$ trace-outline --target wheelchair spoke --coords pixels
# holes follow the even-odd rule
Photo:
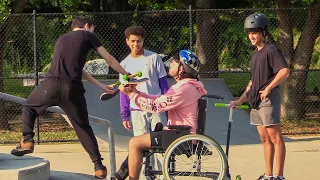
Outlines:
[[[182,145],[183,147],[188,154],[188,149],[189,151],[188,146],[186,149],[183,143]],[[190,155],[191,158],[192,154],[191,151],[189,155]],[[187,141],[187,143],[189,147],[189,143]]]
[[[166,179],[170,179],[171,176],[176,180],[183,179],[181,180],[192,179],[208,179],[221,180],[224,178],[226,167],[226,158],[223,150],[216,141],[213,140],[209,137],[201,135],[187,135],[184,137],[182,137],[173,142],[166,150],[164,158],[165,160],[163,166],[163,174]]]

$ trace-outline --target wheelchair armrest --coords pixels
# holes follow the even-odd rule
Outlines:
[[[191,128],[191,126],[183,125],[167,125],[168,129],[172,129],[183,130],[190,130]]]

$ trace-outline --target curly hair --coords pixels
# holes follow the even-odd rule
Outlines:
[[[125,34],[126,38],[129,38],[130,34],[131,35],[141,36],[144,40],[146,32],[144,28],[141,26],[132,26],[128,27],[125,31]]]

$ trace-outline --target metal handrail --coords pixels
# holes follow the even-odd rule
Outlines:
[[[110,170],[111,170],[110,174],[110,178],[113,179],[114,179],[116,170],[115,151],[114,137],[114,133],[112,125],[113,124],[109,121],[108,120],[93,116],[89,115],[89,121],[101,124],[106,125],[108,130],[109,144],[109,148],[110,154],[109,152],[110,164]],[[3,100],[12,102],[17,103],[23,105],[27,99],[19,97],[0,92],[0,99],[4,99]],[[57,113],[66,114],[60,107],[56,106],[52,106],[45,109],[48,111]]]

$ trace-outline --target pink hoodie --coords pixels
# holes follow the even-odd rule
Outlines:
[[[134,92],[130,93],[129,97],[131,101],[135,104],[142,110],[146,112],[151,112],[151,113],[168,111],[168,125],[187,125],[191,126],[191,133],[196,133],[197,123],[196,124],[197,119],[198,99],[203,95],[207,94],[207,92],[204,88],[203,83],[194,79],[185,79],[180,81],[173,85],[167,92],[167,93],[160,96],[149,95],[141,92]]]

